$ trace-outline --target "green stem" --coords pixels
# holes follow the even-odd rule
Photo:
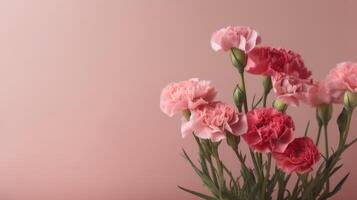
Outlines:
[[[265,76],[263,79],[263,86],[264,90],[263,97],[263,107],[266,107],[267,99],[268,96],[272,88],[272,81],[270,76]]]
[[[266,176],[264,178],[262,190],[262,199],[265,199],[266,190],[268,179],[269,181],[270,175],[271,163],[272,157],[271,153],[268,153],[267,158],[266,172]]]
[[[254,153],[250,148],[250,153],[252,160],[256,173],[258,177],[258,180],[261,180],[260,168],[259,167]]]
[[[270,153],[268,153],[268,157],[267,172],[267,177],[269,180],[271,167],[272,158],[272,154]]]
[[[297,194],[298,195],[300,188],[299,186],[300,178],[298,177],[295,184],[292,194],[292,199],[296,199]]]
[[[223,199],[223,193],[225,189],[223,188],[225,187],[223,171],[223,166],[219,156],[218,149],[212,145],[211,144],[213,153],[212,154],[215,159],[218,170],[218,182],[220,195],[219,198],[220,200]]]
[[[321,134],[322,126],[320,123],[318,126],[318,131],[316,141],[315,145],[316,143],[316,146],[318,146],[320,139]]]
[[[239,154],[238,149],[233,149],[237,157],[241,164],[244,169],[244,170],[248,170],[248,168],[245,163],[244,159],[240,153]]]
[[[329,148],[328,135],[327,124],[325,125],[323,125],[325,138],[325,154],[327,160],[329,157]]]
[[[285,174],[280,170],[276,167],[275,168],[275,173],[277,174],[278,178],[278,185],[277,200],[283,200],[285,189],[284,183],[285,181]]]
[[[210,166],[211,172],[213,179],[214,182],[217,187],[218,185],[216,170],[214,167],[213,162],[212,164],[212,159],[209,157],[207,160]]]
[[[348,111],[347,118],[347,122],[344,136],[343,137],[343,146],[345,145],[347,140],[350,127],[350,125],[352,117],[352,111]]]
[[[262,180],[263,182],[264,180],[264,175],[263,162],[262,153],[256,153],[257,162],[259,167],[260,173]]]
[[[264,93],[263,98],[263,107],[266,107],[267,101],[267,97],[269,93],[268,94]]]
[[[324,127],[325,141],[325,152],[326,160],[330,159],[329,158],[329,148],[328,137],[328,133],[327,124],[324,124],[323,127]],[[330,188],[330,183],[329,176],[326,182],[326,191],[329,192]]]
[[[247,95],[246,91],[246,87],[244,75],[244,71],[242,72],[240,72],[241,80],[242,90],[244,94],[244,110],[246,114],[248,111]]]

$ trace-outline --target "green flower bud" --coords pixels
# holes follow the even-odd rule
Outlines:
[[[237,85],[233,93],[233,97],[235,105],[236,105],[239,110],[241,109],[244,101],[245,96],[243,91],[242,90],[239,86],[240,85]]]
[[[231,60],[233,65],[237,68],[240,73],[243,73],[244,71],[244,67],[246,66],[247,60],[247,56],[244,51],[241,50],[236,48],[232,48],[231,51]]]
[[[227,144],[233,148],[234,149],[238,149],[238,146],[240,142],[240,137],[238,136],[236,136],[228,132],[227,131],[226,136]]]
[[[317,107],[317,117],[319,122],[323,125],[327,125],[330,120],[331,120],[332,116],[333,109],[332,104],[322,104]]]
[[[357,105],[357,92],[353,93],[349,91],[347,91],[346,93],[345,91],[344,98],[344,107],[348,110],[353,110]]]
[[[269,94],[270,90],[272,89],[272,81],[270,76],[264,76],[263,81],[264,94]]]
[[[273,102],[273,107],[277,110],[281,112],[285,112],[287,110],[288,106],[288,105],[282,102],[281,100],[277,99]]]

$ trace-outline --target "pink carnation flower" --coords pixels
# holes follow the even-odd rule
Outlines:
[[[294,106],[298,106],[300,101],[304,100],[311,82],[311,81],[303,79],[301,79],[297,77],[284,74],[278,74],[272,77],[272,82],[273,90],[276,94],[277,98],[286,104]]]
[[[229,26],[225,28],[223,28],[213,33],[212,37],[211,38],[211,45],[213,49],[213,50],[218,51],[220,50],[227,51],[233,48],[236,48],[241,50],[245,52],[248,52],[261,42],[261,39],[258,33],[254,30],[249,27],[241,26]]]
[[[281,48],[265,47],[258,47],[249,52],[248,57],[247,65],[245,69],[248,73],[270,76],[272,76],[278,73],[284,73],[290,75],[296,76],[302,79],[306,79],[311,76],[311,72],[306,68],[304,63],[300,55],[292,51]]]
[[[326,82],[327,91],[330,93],[334,101],[338,103],[342,103],[343,99],[343,96],[346,91],[355,92],[357,92],[357,63],[345,62],[341,63],[339,63],[335,68],[330,71],[325,80]]]
[[[294,136],[294,132],[295,126],[293,121],[291,117],[272,108],[259,108],[251,111],[247,113],[248,129],[246,133],[242,136],[243,138],[253,150],[260,152],[284,152],[289,143],[293,140]]]
[[[237,113],[234,108],[221,102],[213,102],[209,104],[202,105],[191,111],[191,115],[188,121],[184,119],[182,124],[181,131],[183,137],[193,132],[198,137],[204,139],[210,139],[215,142],[219,141],[226,138],[226,131],[234,135],[239,135],[247,131],[247,124],[245,115]]]
[[[316,107],[322,104],[328,104],[332,103],[332,98],[330,94],[328,93],[324,82],[314,82],[316,83],[309,84],[307,87],[307,91],[304,99],[305,103],[311,106]]]
[[[311,139],[307,137],[303,137],[301,138],[297,138],[291,142],[283,153],[274,152],[273,155],[276,161],[278,167],[287,173],[295,172],[302,173],[308,172],[313,170],[312,166],[320,160],[320,154],[317,148]]]
[[[190,79],[190,80],[172,83],[167,86],[162,90],[160,98],[160,107],[162,111],[170,117],[174,115],[187,109],[191,110],[203,104],[206,104],[212,101],[215,97],[217,93],[215,89],[210,86],[210,81],[200,81],[197,79]]]

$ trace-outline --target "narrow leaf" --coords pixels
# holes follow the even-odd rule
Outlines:
[[[305,136],[306,137],[307,136],[310,125],[310,120],[309,120],[305,129],[304,137]]]
[[[215,195],[219,193],[219,192],[216,186],[209,176],[208,176],[205,174],[199,169],[198,169],[192,161],[187,154],[183,148],[184,157],[190,164],[198,176],[200,176],[200,177],[203,182],[211,191]]]
[[[177,187],[184,191],[192,194],[201,198],[201,199],[210,200],[216,200],[216,198],[210,196],[194,191],[184,188],[180,186]]]
[[[331,196],[335,194],[340,190],[347,179],[349,177],[350,173],[347,174],[347,175],[343,177],[333,190],[330,194],[329,196],[331,197]]]

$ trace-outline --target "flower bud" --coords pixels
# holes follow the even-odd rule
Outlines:
[[[263,81],[264,94],[266,95],[269,94],[269,93],[272,88],[272,81],[270,76],[264,76]]]
[[[238,109],[241,109],[242,107],[245,96],[243,91],[242,90],[239,86],[240,85],[237,85],[233,93],[233,96],[234,102]]]
[[[353,93],[349,91],[346,91],[344,95],[344,105],[347,110],[353,110],[357,105],[357,92]]]
[[[284,113],[287,109],[288,107],[289,106],[281,101],[282,100],[276,99],[273,103],[273,107],[277,110]]]
[[[232,147],[232,148],[236,150],[237,148],[238,150],[238,146],[240,142],[240,137],[227,132],[226,135],[227,144]]]
[[[244,71],[244,67],[246,66],[247,60],[247,56],[244,51],[241,50],[236,48],[232,48],[231,51],[231,60],[233,65],[237,68],[240,73],[243,73]]]
[[[333,109],[332,104],[322,104],[317,107],[317,114],[318,122],[319,120],[322,124],[323,125],[327,125],[330,120],[332,116]]]

